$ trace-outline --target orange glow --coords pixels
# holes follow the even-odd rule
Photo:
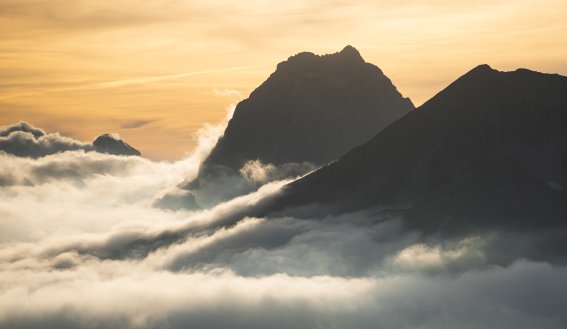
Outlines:
[[[286,1],[208,1],[124,0],[108,1],[88,0],[62,1],[3,0],[0,6],[0,72],[0,126],[24,120],[50,131],[59,131],[77,139],[90,140],[102,132],[116,132],[152,159],[178,159],[194,147],[193,133],[206,122],[219,122],[223,117],[227,106],[243,97],[265,80],[279,62],[300,51],[310,51],[321,54],[339,51],[347,44],[355,46],[367,61],[379,66],[405,96],[409,96],[418,106],[458,76],[478,64],[487,63],[496,69],[507,70],[524,67],[540,71],[567,74],[567,2],[560,0],[485,0],[463,3],[441,0],[425,1]]]

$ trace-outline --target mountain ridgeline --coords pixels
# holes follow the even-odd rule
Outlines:
[[[341,213],[365,209],[373,209],[385,216],[402,216],[407,226],[428,232],[443,231],[468,231],[472,228],[499,227],[510,227],[518,229],[540,227],[564,227],[567,223],[567,77],[554,74],[544,74],[523,69],[510,72],[499,72],[486,65],[481,65],[464,75],[423,105],[379,133],[367,143],[355,148],[336,161],[305,177],[286,186],[284,192],[275,202],[272,211],[284,212],[310,205],[327,205],[327,211],[319,214],[322,218],[330,213]]]
[[[347,46],[341,52],[321,56],[306,52],[300,53],[277,65],[277,70],[246,99],[239,103],[222,137],[202,165],[198,177],[184,186],[205,203],[203,195],[208,188],[226,184],[228,176],[233,178],[232,186],[247,184],[233,179],[241,176],[240,171],[247,162],[257,160],[261,163],[281,167],[279,178],[301,174],[334,160],[354,147],[365,142],[391,123],[412,111],[414,107],[411,101],[400,94],[392,83],[378,67],[366,62],[355,48]],[[250,189],[245,187],[241,189],[234,189],[232,194],[223,195],[220,199],[227,199]],[[219,197],[223,191],[207,193]]]

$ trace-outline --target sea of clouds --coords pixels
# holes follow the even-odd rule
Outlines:
[[[403,328],[566,328],[567,318],[564,308],[567,303],[567,268],[560,262],[544,261],[502,251],[509,242],[527,239],[494,234],[462,236],[451,238],[426,237],[404,230],[399,220],[381,221],[370,211],[317,218],[296,218],[289,215],[262,217],[253,215],[291,180],[277,173],[279,168],[251,161],[241,172],[244,178],[260,183],[258,189],[206,209],[190,210],[156,207],[156,202],[182,182],[196,176],[200,164],[214,145],[225,127],[206,126],[199,134],[199,145],[193,154],[177,162],[155,162],[141,157],[109,155],[77,149],[51,152],[39,157],[26,157],[0,152],[0,328]],[[16,132],[20,141],[24,133]]]

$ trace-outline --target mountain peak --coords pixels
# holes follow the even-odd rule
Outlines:
[[[365,62],[358,50],[348,45],[339,51],[331,54],[318,55],[311,52],[301,52],[278,64],[275,72],[251,94],[249,98],[238,105],[223,137],[207,159],[207,163],[219,163],[226,167],[234,167],[237,171],[244,164],[243,160],[259,160],[276,165],[292,162],[297,163],[308,162],[321,165],[333,160],[352,147],[370,138],[387,125],[414,109],[410,100],[403,97],[392,83],[377,66]],[[274,139],[286,151],[274,152]],[[266,136],[272,136],[272,145],[266,143],[261,139]],[[342,141],[332,146],[328,144],[330,139]],[[253,129],[250,125],[257,126],[260,118],[263,122],[260,127]],[[295,136],[291,139],[289,131],[295,131]],[[272,119],[266,115],[267,111],[271,113]],[[301,143],[306,139],[310,139],[309,143]],[[273,125],[272,131],[265,128]],[[307,144],[298,148],[297,144]],[[274,131],[279,132],[277,138]],[[224,144],[232,143],[230,147]]]
[[[489,72],[496,71],[496,70],[492,68],[489,64],[481,64],[477,66],[472,70],[475,71],[484,71]]]
[[[120,137],[115,134],[105,133],[100,135],[94,140],[93,144],[94,143],[99,143],[109,141],[117,141],[121,140]]]
[[[347,45],[337,54],[340,55],[340,56],[350,58],[364,61],[360,53],[357,49],[350,45]]]
[[[242,187],[243,193],[247,193],[250,185],[241,174],[250,161],[285,169],[278,171],[288,175],[306,171],[334,160],[352,148],[366,141],[391,123],[412,111],[414,107],[410,100],[403,97],[392,83],[377,66],[365,62],[354,47],[348,46],[338,52],[322,55],[306,52],[299,53],[278,64],[275,72],[263,83],[250,94],[249,98],[239,103],[223,135],[199,169],[198,177],[184,187],[195,193],[197,204],[208,206],[215,199],[232,197],[237,194],[225,195],[224,191],[207,194],[218,186],[223,186],[227,180]]]
[[[496,73],[500,73],[500,71],[493,69],[490,65],[486,64],[482,64],[475,67],[471,70],[462,76],[463,78],[466,77],[480,77],[482,78],[492,76]]]
[[[117,135],[105,133],[97,137],[92,143],[95,148],[97,152],[119,155],[130,155],[141,156],[140,152],[121,139]]]

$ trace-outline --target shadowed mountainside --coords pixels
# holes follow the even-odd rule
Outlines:
[[[338,213],[360,209],[373,208],[382,210],[384,214],[403,215],[407,226],[427,231],[463,231],[474,228],[507,226],[513,228],[564,226],[567,220],[567,85],[567,78],[554,74],[544,74],[523,69],[510,72],[500,72],[482,64],[464,75],[419,108],[382,131],[370,141],[354,149],[335,162],[287,186],[273,208],[280,210],[315,204],[325,204]]]

